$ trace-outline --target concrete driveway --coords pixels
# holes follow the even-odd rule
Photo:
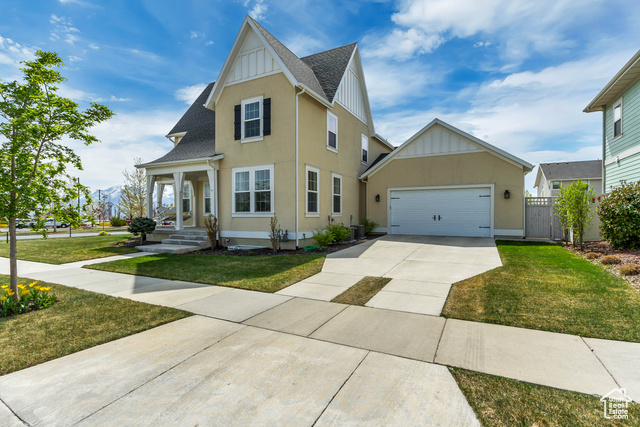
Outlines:
[[[450,289],[453,283],[469,278],[502,265],[494,240],[489,238],[442,237],[431,236],[390,235],[346,249],[327,256],[322,272],[278,292],[283,295],[302,297],[329,301],[366,276],[387,277],[392,279],[366,306],[423,314],[440,315]]]

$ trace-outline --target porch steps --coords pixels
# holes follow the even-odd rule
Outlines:
[[[175,234],[171,234],[167,239],[163,239],[161,244],[145,246],[139,246],[135,248],[144,252],[158,253],[171,253],[182,254],[192,252],[203,249],[209,248],[211,245],[208,239],[206,232],[201,230],[181,230]]]

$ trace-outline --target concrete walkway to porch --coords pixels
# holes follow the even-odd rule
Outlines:
[[[452,284],[502,265],[494,239],[487,238],[444,237],[428,236],[388,235],[383,237],[328,255],[321,272],[298,283],[281,290],[277,294],[330,301],[366,276],[387,277],[393,279],[365,305],[371,307],[439,316],[442,310]]]

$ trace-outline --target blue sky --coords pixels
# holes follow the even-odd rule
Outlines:
[[[82,156],[85,170],[77,173],[93,190],[123,183],[121,170],[132,167],[134,156],[150,162],[172,148],[165,136],[206,83],[215,81],[245,15],[250,14],[300,57],[356,41],[360,47],[377,132],[398,145],[436,117],[533,163],[601,158],[601,114],[581,112],[586,105],[640,47],[640,2],[615,0],[488,0],[312,1],[294,0],[192,1],[2,0],[0,7],[0,79],[19,79],[18,62],[30,58],[37,49],[58,51],[66,63],[62,73],[69,79],[60,92],[85,106],[92,101],[103,103],[117,113],[117,117],[93,130],[102,142],[88,147],[73,145]],[[527,187],[532,191],[534,172],[527,176]]]

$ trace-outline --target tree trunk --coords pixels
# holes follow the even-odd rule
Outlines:
[[[17,250],[16,227],[16,217],[9,219],[8,223],[9,227],[10,243],[10,289],[14,292],[13,299],[17,301],[18,299],[18,294],[17,279],[18,275],[17,268]]]

